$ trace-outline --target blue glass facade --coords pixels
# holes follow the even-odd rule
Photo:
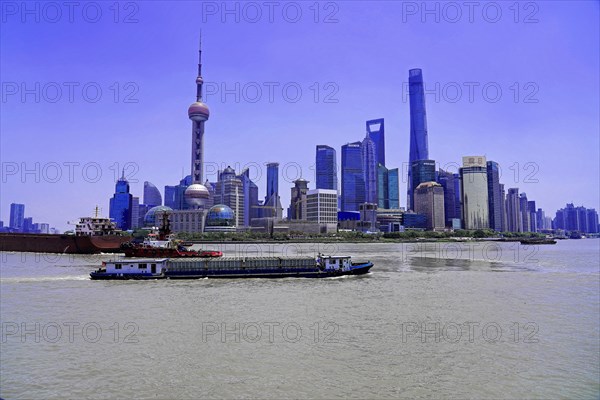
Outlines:
[[[365,203],[365,185],[362,164],[362,146],[361,142],[347,143],[341,147],[341,211],[359,211],[359,204]]]
[[[443,187],[444,193],[444,203],[445,223],[447,227],[452,227],[452,219],[460,219],[460,212],[456,205],[457,196],[455,192],[457,186],[455,183],[455,174],[440,169],[437,175],[437,182]]]
[[[316,182],[316,189],[325,189],[338,190],[337,177],[337,171],[336,152],[334,148],[326,145],[316,145],[316,162],[315,166]]]
[[[115,188],[115,193],[110,201],[109,208],[109,216],[116,224],[118,229],[126,230],[131,229],[131,223],[133,196],[129,193],[130,189],[128,182],[123,175],[117,182]]]
[[[409,187],[416,188],[420,184],[424,182],[434,181],[436,180],[435,161],[433,160],[418,160],[411,163],[410,174],[411,180]],[[410,204],[414,206],[414,190],[407,195],[410,196]]]
[[[380,163],[378,163],[377,168],[377,200],[378,208],[389,209],[389,176],[388,171],[386,167]]]
[[[162,205],[162,197],[157,187],[151,183],[147,181],[144,182],[143,199],[143,204],[147,205],[151,207]]]
[[[385,166],[385,138],[384,119],[384,118],[366,121],[366,128],[368,135],[374,143],[375,145],[377,163],[379,163]]]
[[[365,186],[365,202],[377,204],[377,165],[375,144],[367,134],[361,145],[362,153],[362,163]]]
[[[499,179],[499,166],[497,162],[491,161],[487,161],[486,166],[487,170],[488,188],[489,227],[499,232],[503,231],[504,199],[502,195]]]
[[[393,169],[388,169],[388,177],[389,209],[399,209],[400,205],[399,196],[399,168]]]
[[[411,69],[409,72],[409,94],[410,116],[410,140],[409,167],[414,161],[421,160],[426,160],[429,158],[428,149],[428,139],[424,87],[423,78],[421,69]],[[413,192],[416,187],[411,176],[413,168],[409,168],[408,174],[407,193],[407,209],[412,209]]]
[[[21,231],[23,230],[24,220],[24,212],[25,206],[24,204],[12,203],[10,207],[10,216],[9,227],[14,230]]]

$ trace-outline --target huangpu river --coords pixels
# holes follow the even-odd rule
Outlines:
[[[555,245],[523,246],[517,243],[488,243],[251,244],[203,245],[221,250],[228,255],[315,255],[319,252],[351,255],[358,260],[371,260],[375,265],[369,275],[326,279],[91,281],[88,274],[112,255],[80,256],[25,253],[0,253],[0,316],[2,327],[0,370],[0,397],[5,399],[94,398],[482,398],[597,399],[600,395],[600,239],[562,240]]]

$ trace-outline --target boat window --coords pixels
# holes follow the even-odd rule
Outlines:
[[[115,269],[121,269],[122,268],[121,264],[115,264]]]
[[[156,268],[156,264],[154,262],[152,265],[151,263],[151,268]]]
[[[141,269],[145,269],[147,268],[147,264],[143,263],[139,264],[138,263],[138,268]]]

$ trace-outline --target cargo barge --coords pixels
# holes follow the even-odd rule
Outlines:
[[[373,264],[369,261],[359,262],[353,262],[350,256],[326,256],[320,255],[316,258],[310,257],[240,257],[202,258],[127,259],[123,258],[104,262],[102,267],[89,274],[92,280],[160,279],[243,278],[287,278],[291,277],[312,278],[320,278],[335,277],[347,275],[360,275],[368,273]]]
[[[108,218],[98,216],[98,206],[96,208],[94,217],[81,217],[76,225],[74,234],[40,234],[18,233],[0,233],[0,251],[28,252],[74,254],[84,254],[117,253],[122,252],[121,245],[131,240],[130,236],[125,235],[120,231],[116,229],[116,224]]]

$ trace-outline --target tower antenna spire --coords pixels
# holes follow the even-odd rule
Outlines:
[[[203,80],[201,71],[202,67],[201,57],[202,49],[201,50],[202,42],[202,31],[200,28],[199,39],[199,52],[198,71],[198,75],[196,80],[197,86],[197,97],[196,101],[201,103],[203,97],[202,88]]]

